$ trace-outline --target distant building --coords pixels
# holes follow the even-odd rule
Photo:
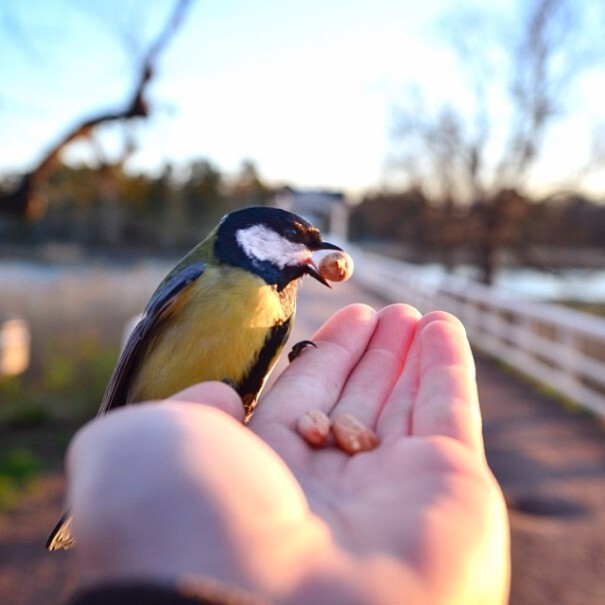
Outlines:
[[[329,232],[346,241],[348,216],[348,203],[343,193],[324,190],[296,190],[290,187],[285,187],[276,193],[272,201],[273,206],[298,214],[319,228],[322,232]]]

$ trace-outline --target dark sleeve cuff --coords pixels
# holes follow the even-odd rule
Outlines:
[[[271,605],[266,601],[262,600],[236,589],[232,589],[212,582],[185,581],[174,585],[155,584],[151,582],[143,582],[103,585],[79,590],[72,598],[67,605]]]

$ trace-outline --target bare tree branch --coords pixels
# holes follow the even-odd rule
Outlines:
[[[569,83],[572,73],[555,74],[552,65],[558,54],[565,46],[565,38],[569,30],[559,26],[569,18],[564,12],[565,4],[564,0],[537,0],[535,7],[529,14],[527,22],[523,30],[523,36],[514,56],[516,68],[510,91],[516,115],[516,119],[508,143],[496,172],[496,188],[505,187],[508,183],[517,182],[523,177],[538,157],[540,145],[547,126],[560,111],[561,93]]]
[[[155,74],[156,65],[159,57],[182,23],[193,0],[178,0],[164,27],[149,47],[141,64],[136,85],[133,93],[123,107],[114,111],[102,112],[78,123],[63,136],[43,157],[34,169],[23,175],[14,190],[0,195],[0,214],[8,214],[36,218],[45,212],[46,203],[40,189],[60,163],[60,157],[64,149],[76,140],[90,137],[93,131],[102,124],[148,117],[150,112],[146,97],[148,87]]]
[[[489,284],[495,268],[497,249],[511,223],[506,211],[517,192],[524,189],[531,171],[539,161],[546,132],[564,110],[574,83],[594,64],[594,55],[586,54],[584,33],[578,22],[586,17],[577,3],[570,0],[530,0],[522,5],[522,18],[497,45],[486,43],[485,28],[480,15],[454,15],[454,22],[446,23],[453,35],[453,44],[461,58],[471,94],[458,108],[446,104],[434,113],[427,113],[428,103],[408,103],[400,115],[400,130],[396,135],[414,158],[414,178],[441,203],[459,205],[470,202],[481,233],[477,261],[483,272],[483,280]],[[598,166],[605,154],[595,146],[586,170]]]

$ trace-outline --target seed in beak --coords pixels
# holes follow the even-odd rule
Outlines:
[[[318,271],[322,277],[332,282],[338,282],[345,281],[350,278],[353,272],[354,265],[353,260],[350,255],[343,251],[337,251],[326,255],[321,260],[318,267]]]

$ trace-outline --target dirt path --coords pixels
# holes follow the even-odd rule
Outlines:
[[[605,602],[605,430],[592,419],[584,415],[567,411],[548,398],[540,395],[484,359],[478,359],[478,372],[488,460],[505,493],[508,502],[512,533],[512,605],[538,605],[550,603],[560,605],[597,605]]]
[[[503,488],[509,503],[512,532],[513,578],[511,605],[597,605],[605,602],[605,433],[592,419],[567,411],[479,356],[478,369],[488,459]],[[4,605],[61,604],[76,584],[68,553],[46,553],[43,544],[62,507],[63,481],[59,473],[43,478],[38,489],[22,501],[18,509],[0,516],[0,602]],[[328,314],[352,300],[364,301],[377,306],[383,305],[379,299],[347,283],[328,294],[312,286],[305,288],[301,302],[301,313],[294,338],[298,340],[309,336]]]
[[[4,605],[33,605],[60,604],[65,602],[75,585],[75,577],[70,561],[70,554],[63,552],[50,554],[43,547],[49,531],[57,520],[62,505],[64,489],[63,477],[59,473],[42,478],[34,493],[24,499],[17,509],[7,514],[0,515],[0,602]]]

